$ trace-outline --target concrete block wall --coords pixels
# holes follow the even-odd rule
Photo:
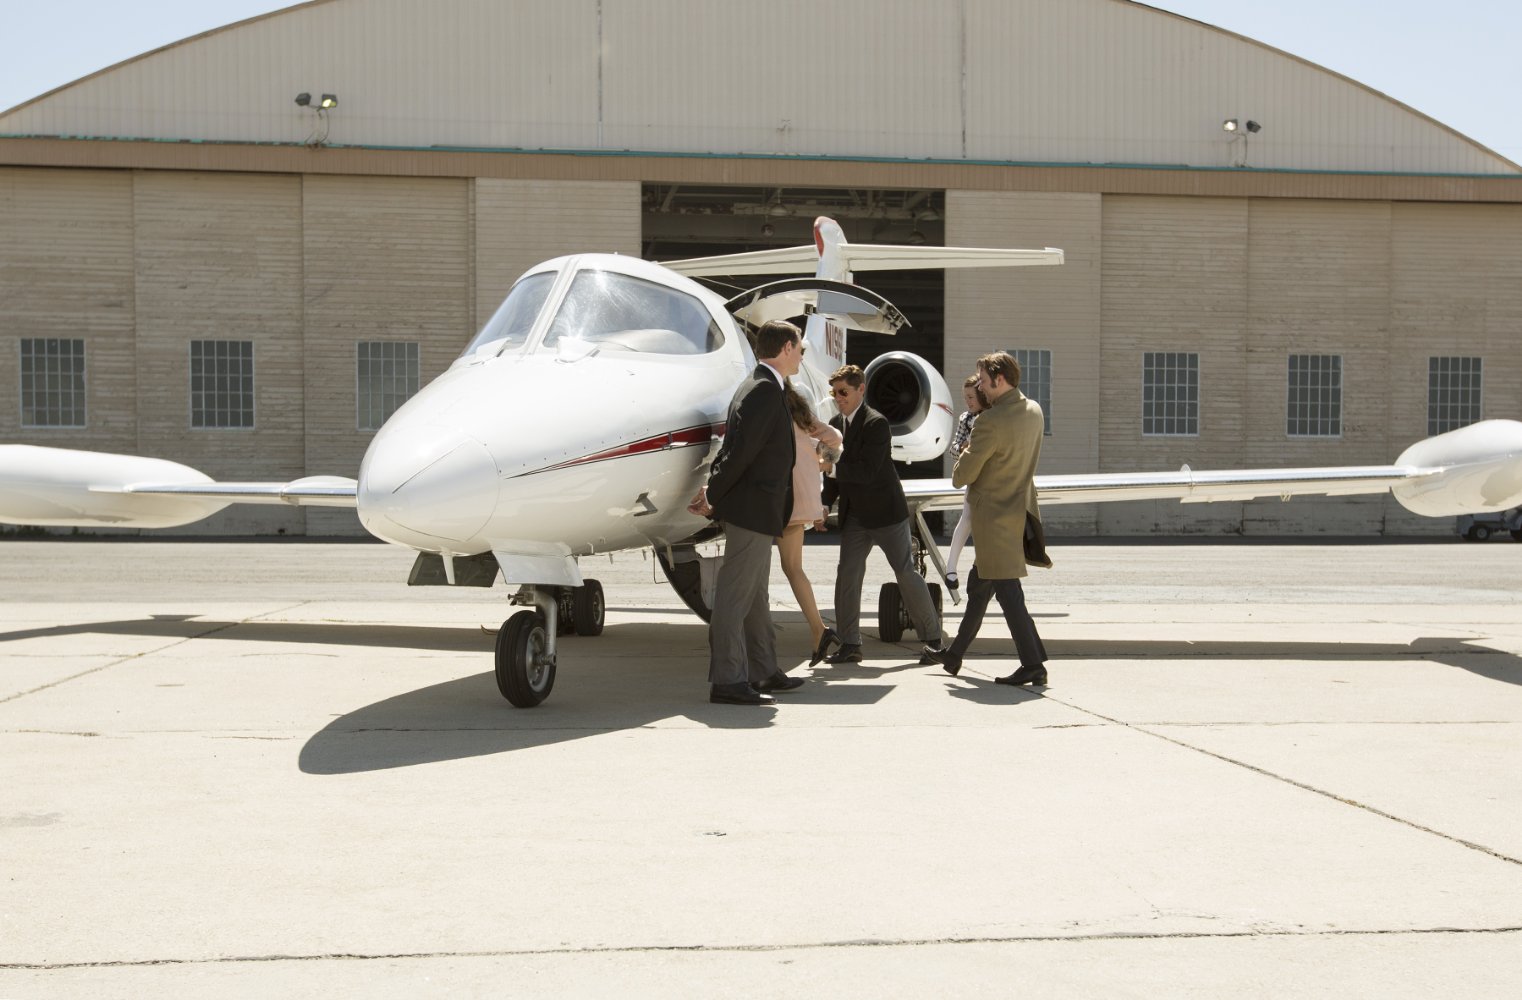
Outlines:
[[[139,399],[136,368],[133,199],[131,174],[117,171],[0,168],[0,440],[55,447],[133,453],[138,449],[137,414]],[[21,338],[83,338],[87,381],[85,428],[21,428],[19,365]]]
[[[1094,471],[1099,462],[1101,198],[1097,195],[1009,193],[948,191],[946,198],[946,243],[950,245],[1064,249],[1066,262],[1060,267],[950,270],[946,271],[945,374],[960,413],[960,381],[974,370],[977,357],[998,349],[1042,349],[1052,351],[1052,432],[1043,442],[1040,473],[1053,474]],[[1096,514],[1093,505],[1050,508],[1042,516],[1054,531],[1071,535],[1093,534]]]

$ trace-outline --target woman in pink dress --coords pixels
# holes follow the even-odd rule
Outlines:
[[[803,535],[810,526],[823,528],[823,517],[821,465],[832,465],[839,455],[842,441],[841,433],[818,418],[810,404],[789,382],[786,389],[786,398],[795,438],[796,455],[793,476],[793,507],[791,516],[778,543],[783,571],[811,630],[812,649],[810,666],[818,664],[839,639],[834,630],[825,625],[818,609],[812,585],[803,568]]]

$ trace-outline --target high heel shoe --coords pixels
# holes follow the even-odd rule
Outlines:
[[[946,573],[945,578],[948,588],[953,591],[959,590],[959,578],[957,572],[953,570]]]
[[[832,645],[839,645],[839,637],[833,628],[827,627],[823,630],[818,644],[811,655],[809,666],[814,667],[823,660]]]

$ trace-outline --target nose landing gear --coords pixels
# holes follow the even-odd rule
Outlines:
[[[581,587],[566,587],[525,585],[512,597],[512,603],[534,607],[518,611],[506,620],[497,636],[495,651],[495,676],[500,693],[515,707],[530,708],[541,704],[553,690],[557,663],[556,639],[564,625],[570,625],[563,631],[589,636],[600,635],[604,626],[604,601],[601,583],[587,579]]]

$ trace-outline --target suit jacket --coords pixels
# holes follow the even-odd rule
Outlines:
[[[834,489],[826,493],[826,497],[838,496],[840,521],[855,518],[865,528],[885,527],[907,519],[908,510],[903,490],[891,460],[891,428],[888,420],[880,413],[863,402],[847,427],[839,413],[830,420],[831,426],[843,430],[843,452],[835,467]]]
[[[983,579],[1009,579],[1027,576],[1027,563],[1049,567],[1033,479],[1043,440],[1044,420],[1040,405],[1012,389],[979,415],[974,424],[969,447],[956,458],[952,478],[954,486],[966,486],[975,544],[975,566]]]
[[[706,496],[718,521],[775,537],[781,536],[791,511],[794,456],[794,437],[782,390],[773,374],[760,364],[738,388],[729,407],[725,435],[711,467]]]

